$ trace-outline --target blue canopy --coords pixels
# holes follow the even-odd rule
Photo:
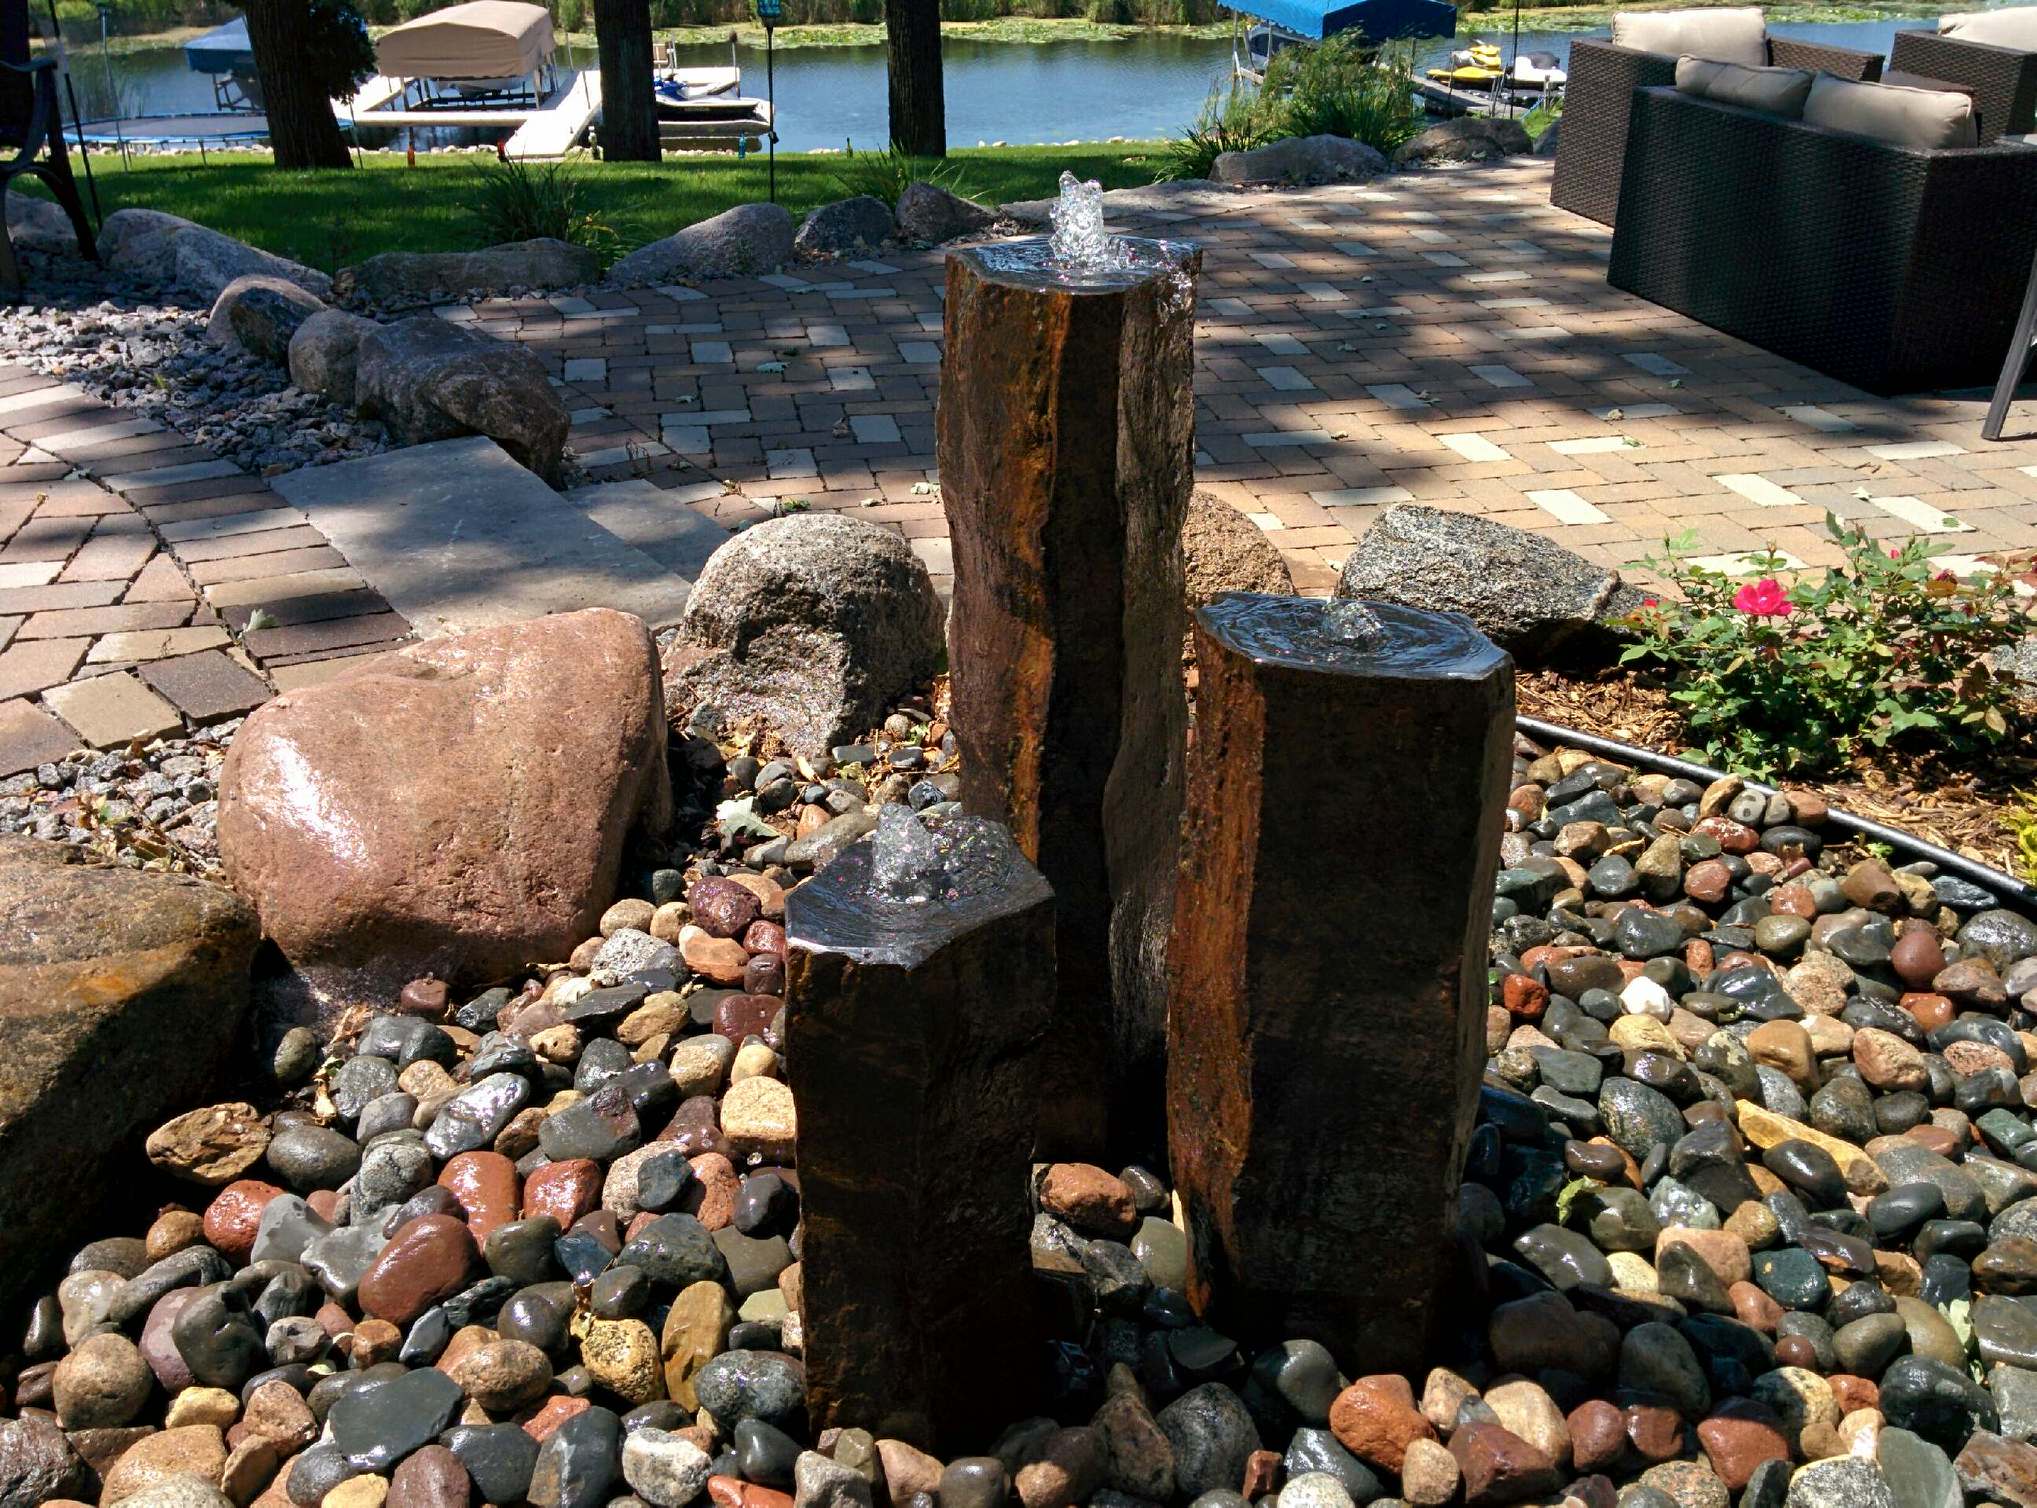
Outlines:
[[[186,44],[183,49],[187,67],[191,71],[208,74],[253,73],[254,61],[245,18],[241,17],[215,28]]]
[[[1367,40],[1376,43],[1404,38],[1454,35],[1456,28],[1456,7],[1447,0],[1231,0],[1229,8],[1268,22],[1308,40],[1319,40],[1355,29]]]

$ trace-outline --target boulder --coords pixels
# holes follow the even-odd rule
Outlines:
[[[15,191],[5,196],[7,231],[16,250],[50,254],[75,255],[79,248],[77,233],[68,215],[52,200]]]
[[[360,342],[368,333],[379,328],[377,322],[339,309],[323,309],[307,318],[289,339],[287,362],[292,383],[302,390],[315,393],[344,408],[352,409],[356,402],[356,377]]]
[[[234,346],[248,353],[279,364],[286,362],[291,341],[303,323],[326,308],[320,300],[290,281],[263,274],[248,274],[234,279],[216,298],[208,320],[207,338],[215,344]]]
[[[775,271],[793,254],[794,228],[790,213],[778,204],[742,204],[629,253],[614,264],[608,278],[613,285],[625,286],[757,275]]]
[[[796,254],[817,259],[872,254],[897,232],[896,222],[890,209],[881,200],[869,195],[860,195],[820,206],[808,214],[793,241]]]
[[[613,898],[625,844],[633,828],[660,831],[669,824],[671,797],[665,762],[666,727],[654,645],[641,619],[606,609],[592,609],[431,640],[371,660],[323,684],[286,693],[252,714],[229,749],[220,785],[219,844],[227,880],[256,906],[264,931],[323,996],[392,997],[406,981],[429,975],[460,983],[494,981],[530,962],[563,959],[593,931]]]
[[[1331,134],[1281,139],[1256,149],[1219,154],[1209,175],[1214,182],[1233,185],[1276,185],[1295,186],[1367,180],[1388,170],[1387,160],[1375,147]]]
[[[930,245],[984,232],[996,222],[996,213],[988,207],[952,193],[931,183],[916,182],[909,185],[899,199],[896,208],[896,219],[902,238],[917,243]]]
[[[1334,596],[1380,600],[1412,607],[1458,611],[1469,616],[1486,635],[1529,667],[1563,656],[1584,656],[1603,651],[1613,638],[1613,622],[1639,608],[1642,595],[1624,584],[1617,570],[1592,563],[1548,539],[1481,517],[1414,504],[1399,504],[1385,510],[1347,556]]]
[[[341,298],[360,298],[375,302],[415,302],[441,295],[496,294],[516,288],[545,289],[578,286],[599,280],[600,260],[596,251],[553,238],[543,237],[458,253],[383,252],[338,273],[333,285]]]
[[[83,1197],[99,1188],[119,1155],[132,1155],[146,1133],[169,1116],[203,1101],[230,1064],[250,999],[249,964],[259,939],[254,914],[230,892],[194,879],[69,862],[71,851],[35,838],[0,836],[0,1310],[6,1310],[52,1255],[70,1250],[71,1225],[96,1213],[94,1198],[52,1197],[52,1177]]]
[[[96,243],[101,259],[111,270],[180,289],[207,298],[215,298],[238,277],[251,274],[272,276],[295,284],[323,301],[332,298],[332,280],[323,273],[261,250],[193,222],[161,211],[127,208],[106,215]]]
[[[1215,495],[1197,490],[1191,497],[1181,533],[1185,597],[1190,606],[1203,604],[1226,592],[1248,592],[1278,595],[1294,595],[1292,575],[1276,547],[1252,521]]]
[[[922,684],[938,667],[944,648],[942,608],[925,567],[900,536],[877,525],[835,514],[801,514],[767,521],[733,537],[710,557],[696,582],[666,658],[666,671],[675,695],[689,703],[710,703],[729,718],[757,717],[778,731],[797,753],[813,756],[870,730],[900,695]]]
[[[1561,122],[1559,118],[1547,126],[1540,136],[1534,139],[1533,156],[1552,158],[1558,154]]]
[[[1433,125],[1399,147],[1392,156],[1394,168],[1414,168],[1442,164],[1488,161],[1509,155],[1525,155],[1533,152],[1533,144],[1519,121],[1465,116]]]
[[[363,332],[358,345],[355,400],[359,413],[384,420],[396,444],[412,445],[477,433],[495,440],[522,465],[549,481],[555,481],[571,419],[538,360],[521,346],[504,342],[429,315],[420,314]]]

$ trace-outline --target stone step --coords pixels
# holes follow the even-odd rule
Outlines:
[[[691,590],[688,579],[601,525],[586,508],[569,502],[486,437],[475,436],[426,444],[276,477],[271,485],[286,501],[303,511],[361,575],[426,637],[596,606],[632,612],[657,628],[675,623]]]
[[[567,501],[582,508],[595,523],[690,582],[695,581],[709,556],[731,537],[729,531],[687,505],[721,496],[723,488],[712,481],[669,490],[644,479],[633,478],[572,488],[564,494]]]

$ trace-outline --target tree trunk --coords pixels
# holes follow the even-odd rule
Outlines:
[[[939,0],[885,0],[891,145],[913,156],[944,157],[946,148]]]
[[[613,161],[657,161],[660,157],[660,143],[653,92],[653,39],[648,0],[593,0],[602,93],[602,119],[599,136],[603,157]]]
[[[348,168],[352,163],[331,104],[314,75],[301,65],[307,60],[308,10],[303,0],[248,0],[245,8],[250,42],[262,91],[275,164],[279,169]]]

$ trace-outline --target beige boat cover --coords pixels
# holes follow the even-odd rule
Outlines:
[[[385,77],[467,79],[523,77],[533,73],[554,54],[552,17],[544,6],[513,0],[468,0],[422,16],[391,30],[376,42],[377,67]]]

